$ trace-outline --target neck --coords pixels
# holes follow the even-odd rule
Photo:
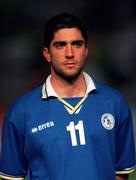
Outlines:
[[[54,89],[58,95],[58,96],[62,98],[67,97],[81,97],[85,95],[86,91],[86,84],[85,79],[83,73],[81,73],[77,78],[72,81],[66,81],[66,80],[61,78],[61,77],[53,75],[51,77],[51,83]]]

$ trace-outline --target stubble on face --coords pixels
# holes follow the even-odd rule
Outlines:
[[[51,45],[50,54],[51,62],[50,60],[51,68],[51,73],[58,77],[63,79],[66,81],[73,81],[77,79],[80,75],[83,70],[87,53],[87,49],[85,46],[84,38],[82,37],[81,33],[78,29],[74,28],[70,28],[72,29],[63,29],[56,32],[53,40]]]
[[[77,64],[74,66],[78,66],[74,69],[69,67],[68,69],[63,68],[65,69],[61,68],[66,65],[63,65],[69,61],[69,60],[63,62],[65,63],[62,63],[62,67],[59,66],[61,65],[56,64],[52,59],[51,64],[51,69],[52,73],[54,73],[62,79],[66,81],[70,82],[75,80],[79,77],[83,70],[84,68],[85,62],[85,60],[82,64],[75,61],[74,63]]]

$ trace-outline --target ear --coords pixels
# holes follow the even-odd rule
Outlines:
[[[88,44],[86,47],[85,54],[85,59],[87,57],[88,53]]]
[[[45,59],[50,63],[51,61],[50,52],[48,48],[43,48],[43,54]]]

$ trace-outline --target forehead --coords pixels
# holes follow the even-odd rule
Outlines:
[[[62,29],[61,29],[57,31],[54,33],[54,37],[52,41],[54,42],[55,41],[67,41],[80,40],[84,40],[83,36],[82,35],[80,30],[76,28],[64,28]]]

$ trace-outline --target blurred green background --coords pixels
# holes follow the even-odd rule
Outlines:
[[[130,176],[129,180],[136,180],[136,171],[134,172],[133,172]]]
[[[129,180],[136,180],[136,170],[130,175]]]

